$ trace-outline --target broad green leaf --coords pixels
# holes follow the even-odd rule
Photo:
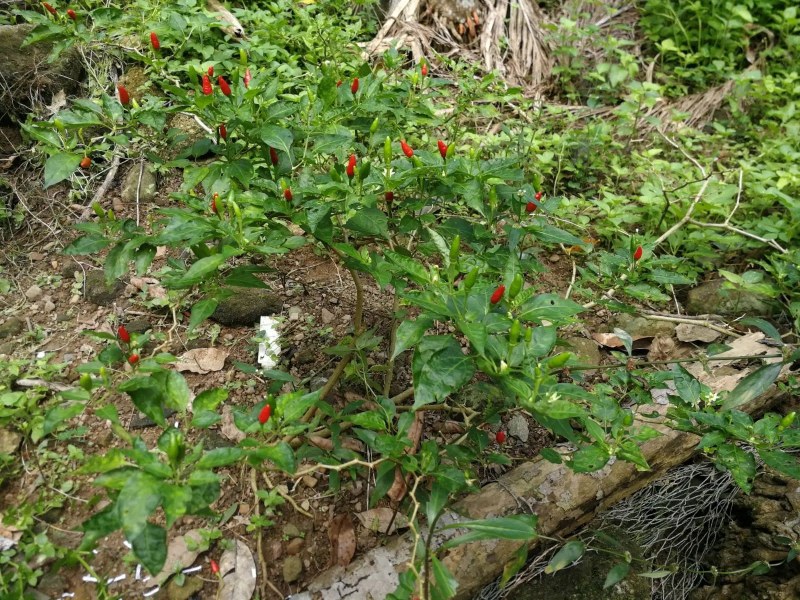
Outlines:
[[[214,313],[218,305],[218,300],[213,298],[208,298],[195,303],[192,308],[188,328],[188,332],[193,331],[197,326]]]
[[[458,582],[443,563],[436,557],[432,555],[431,560],[433,575],[433,585],[431,589],[431,600],[449,600],[454,597],[458,586]]]
[[[221,388],[212,388],[202,392],[196,396],[192,403],[192,410],[196,412],[203,410],[207,410],[212,411],[216,409],[218,405],[228,397],[228,391]]]
[[[269,146],[289,155],[293,140],[293,136],[291,132],[284,128],[273,125],[264,125],[260,131],[260,137],[263,142]]]
[[[782,344],[783,343],[782,338],[779,332],[772,323],[760,318],[754,317],[747,317],[740,320],[738,324],[749,326],[753,326],[759,329],[774,340]]]
[[[573,454],[571,465],[574,471],[581,473],[587,473],[596,471],[602,469],[607,463],[610,457],[607,451],[595,445],[589,445],[581,448]]]
[[[281,441],[274,445],[262,447],[248,452],[248,459],[252,464],[257,465],[265,460],[269,460],[279,468],[284,471],[291,474],[296,470],[296,461],[294,453],[291,447],[285,442]]]
[[[69,402],[71,403],[57,405],[49,410],[45,417],[43,428],[43,434],[47,435],[50,433],[63,422],[82,413],[86,404],[79,402]]]
[[[742,490],[749,493],[752,486],[752,481],[756,474],[756,465],[754,457],[751,454],[734,444],[727,443],[719,446],[714,456],[714,460],[717,465],[729,471],[737,484]]]
[[[464,538],[470,538],[466,541],[472,541],[484,539],[502,539],[524,541],[531,541],[537,538],[538,534],[537,530],[538,520],[537,515],[511,515],[513,516],[459,522],[448,525],[444,529],[464,528],[469,530],[469,533],[447,543],[447,548],[463,543]]]
[[[764,365],[740,381],[736,388],[730,392],[722,405],[722,410],[729,410],[750,402],[765,393],[777,378],[783,366],[781,362]]]
[[[375,431],[384,431],[388,428],[385,420],[379,412],[363,412],[349,415],[345,418],[356,426]]]
[[[653,571],[641,573],[637,573],[637,576],[642,577],[653,579],[660,579],[668,576],[674,573],[668,570],[657,570]]]
[[[192,265],[187,272],[175,280],[170,282],[170,287],[176,289],[183,289],[191,287],[199,283],[210,274],[216,272],[221,265],[225,263],[227,257],[223,254],[217,254],[200,259],[194,263]]]
[[[527,543],[521,546],[514,554],[512,560],[505,564],[499,584],[501,589],[509,582],[511,578],[515,576],[526,563],[529,548]]]
[[[96,541],[106,536],[120,528],[121,524],[116,504],[112,503],[82,523],[81,528],[85,534],[80,546],[80,550],[90,550],[94,545]]]
[[[49,157],[45,164],[44,175],[44,187],[47,188],[68,178],[77,170],[83,157],[79,154],[74,154],[59,152]]]
[[[133,551],[137,558],[152,576],[160,572],[163,567],[166,560],[167,552],[167,534],[164,528],[148,522],[138,534],[134,536],[128,536],[128,541],[131,543]]]
[[[522,321],[527,321],[540,323],[545,320],[555,323],[566,323],[573,317],[584,310],[581,305],[571,300],[564,299],[555,294],[541,294],[527,301],[521,306],[517,317]]]
[[[345,225],[346,228],[366,235],[388,238],[388,218],[383,212],[375,208],[366,207],[359,210],[353,217],[349,219]]]
[[[117,506],[121,524],[127,538],[131,541],[145,529],[147,520],[158,506],[161,500],[161,481],[152,476],[139,471],[128,478],[117,499]]]
[[[202,469],[211,469],[226,466],[236,462],[244,455],[244,451],[240,448],[234,447],[223,447],[205,451],[203,455],[197,463],[196,467]]]
[[[112,242],[99,234],[88,234],[77,239],[66,247],[63,251],[65,255],[83,255],[96,253],[108,246]]]
[[[551,574],[559,571],[572,564],[582,557],[586,549],[585,544],[579,541],[570,541],[563,546],[549,562],[543,571],[547,574]]]
[[[403,319],[397,329],[394,349],[391,358],[393,359],[406,350],[414,346],[421,340],[425,333],[433,325],[433,318],[424,313],[413,320]]]
[[[800,463],[796,455],[787,453],[779,450],[758,450],[759,454],[766,464],[770,467],[778,471],[795,479],[800,479]]]
[[[614,566],[608,573],[603,586],[603,590],[609,588],[615,585],[624,579],[628,574],[630,570],[630,564],[626,562],[627,563],[620,563]]]
[[[412,368],[415,392],[414,409],[443,399],[453,392],[458,390],[472,378],[475,369],[471,358],[462,353],[460,344],[451,336],[425,336],[416,347],[412,363]]]
[[[169,371],[166,378],[165,385],[165,404],[169,407],[174,409],[182,413],[186,411],[191,394],[187,381],[182,374],[176,371]]]

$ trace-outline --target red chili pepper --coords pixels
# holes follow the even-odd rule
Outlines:
[[[128,92],[124,86],[118,84],[117,88],[120,102],[123,106],[127,106],[130,102],[130,97]]]
[[[249,88],[249,85],[252,79],[252,77],[250,69],[248,67],[245,72],[243,79],[243,81],[245,88]]]
[[[86,156],[81,160],[80,165],[80,167],[84,169],[88,169],[91,165],[92,162],[90,157]]]
[[[208,75],[204,75],[202,78],[202,90],[204,95],[212,95],[213,91],[212,85]]]
[[[440,154],[443,159],[446,158],[447,150],[448,149],[447,145],[444,141],[440,140],[439,139],[437,143]]]
[[[394,192],[392,191],[386,191],[385,194],[385,199],[387,203],[389,203],[393,202],[394,198]]]
[[[357,160],[355,154],[351,154],[349,158],[347,167],[346,168],[346,173],[348,177],[352,179],[355,175],[355,169]]]
[[[156,33],[151,31],[150,36],[150,41],[153,49],[156,51],[160,50],[160,41]]]
[[[225,79],[222,76],[218,76],[218,84],[222,92],[226,96],[231,96],[231,89],[229,85]]]
[[[211,77],[214,75],[214,66],[212,65],[208,67],[207,72],[208,76]]]
[[[212,213],[217,214],[218,214],[217,200],[220,194],[216,193],[215,193],[212,198],[211,204],[210,206]]]
[[[277,152],[274,148],[270,147],[269,149],[270,159],[273,165],[273,166],[277,166],[279,162],[279,157]]]
[[[290,188],[286,188],[283,192],[284,197],[286,201],[291,202],[293,200],[293,196],[292,192]]]
[[[635,251],[633,255],[634,262],[635,261],[639,261],[641,258],[643,254],[643,250],[642,246],[638,246]]]
[[[537,192],[536,192],[535,196],[534,196],[537,201],[539,201],[541,200],[543,196],[543,192],[539,191]]]
[[[268,421],[271,415],[271,407],[269,404],[265,404],[265,406],[261,410],[258,417],[259,422],[263,425]]]
[[[401,148],[404,154],[409,158],[413,157],[414,156],[414,152],[412,148],[407,144],[405,140],[401,140],[400,145],[401,143]]]
[[[117,336],[120,341],[124,343],[129,343],[131,339],[129,333],[123,324],[118,329]]]
[[[353,79],[351,86],[351,91],[354,96],[358,91],[359,87],[359,80],[357,77]]]
[[[53,6],[46,2],[41,3],[45,9],[52,15],[54,16],[58,15],[56,10]]]
[[[532,201],[531,201],[526,204],[526,212],[531,213],[535,212],[537,208],[537,205]]]
[[[423,63],[421,67],[421,75],[424,77],[428,75],[428,67],[426,63]]]
[[[132,354],[127,359],[129,364],[134,365],[139,362],[140,358],[138,354]]]
[[[343,81],[341,79],[337,81],[336,86],[337,88],[342,86]]]
[[[505,442],[506,438],[506,433],[502,430],[497,432],[495,438],[498,444],[502,444]]]
[[[213,559],[211,559],[210,562],[210,567],[211,573],[216,576],[219,572],[219,566],[217,562]]]
[[[221,139],[226,139],[227,137],[227,132],[226,125],[222,123],[219,127],[219,135]]]
[[[74,10],[73,9],[69,9],[66,11],[69,18],[74,21],[77,21],[77,16]]]
[[[502,299],[506,289],[504,285],[501,285],[496,288],[490,299],[491,304],[497,304]]]

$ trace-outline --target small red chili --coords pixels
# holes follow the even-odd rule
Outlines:
[[[259,422],[263,425],[268,421],[271,415],[271,406],[267,403],[261,410],[258,417]]]
[[[386,191],[385,194],[385,199],[387,203],[391,203],[394,199],[394,192],[392,191]]]
[[[337,81],[336,86],[337,88],[342,86],[343,81],[341,79]]]
[[[532,201],[531,201],[526,204],[526,212],[531,213],[535,212],[537,208],[537,205]]]
[[[127,359],[129,364],[134,365],[139,362],[140,358],[138,354],[132,354]]]
[[[359,80],[357,77],[353,79],[351,86],[351,92],[354,96],[358,91],[359,87]]]
[[[290,188],[286,188],[283,192],[284,197],[286,201],[290,202],[293,200],[293,196],[292,192]]]
[[[118,329],[117,335],[118,339],[124,343],[129,343],[131,339],[129,333],[123,324]]]
[[[355,175],[355,169],[357,160],[355,154],[351,154],[349,158],[347,167],[346,168],[346,173],[348,177],[352,179]]]
[[[208,75],[204,75],[202,78],[202,90],[204,95],[212,95],[213,91],[212,85]]]
[[[497,432],[495,438],[498,444],[502,444],[505,442],[506,438],[506,433],[502,430]]]
[[[80,167],[84,169],[88,169],[91,165],[92,162],[90,157],[86,156],[81,160],[80,165]]]
[[[214,75],[214,66],[212,65],[208,67],[207,72],[208,76],[211,77]]]
[[[243,79],[243,81],[245,88],[249,88],[249,85],[252,79],[252,77],[250,69],[248,67],[245,72]]]
[[[539,191],[537,193],[536,191],[535,198],[538,202],[539,201],[541,200],[543,196],[543,192]]]
[[[421,75],[424,77],[428,75],[428,67],[426,63],[423,63],[421,67]]]
[[[219,194],[215,193],[212,198],[211,204],[210,206],[212,213],[217,214],[218,214],[217,200],[219,196]]]
[[[128,92],[124,86],[120,85],[117,86],[119,98],[120,103],[124,106],[127,106],[130,102],[130,97]]]
[[[440,140],[439,139],[437,143],[440,154],[443,159],[446,158],[448,146],[447,145],[444,141]]]
[[[496,288],[490,299],[491,304],[497,304],[502,299],[506,289],[504,285],[501,285]]]
[[[45,9],[52,15],[56,16],[57,15],[57,11],[56,10],[53,6],[46,2],[41,3]]]
[[[210,569],[212,574],[217,575],[219,572],[219,566],[217,562],[213,559],[211,559],[210,562]]]
[[[150,39],[151,43],[153,49],[157,51],[160,50],[160,41],[156,33],[151,31],[150,35]]]
[[[227,132],[226,125],[222,123],[219,127],[219,135],[221,139],[226,139],[227,137]]]
[[[274,148],[270,147],[269,149],[270,159],[273,165],[273,166],[277,166],[279,161],[279,157],[277,152]]]
[[[73,9],[69,9],[66,11],[69,18],[74,21],[77,21],[77,16],[74,10]]]
[[[635,261],[639,261],[641,258],[643,254],[643,250],[642,246],[638,246],[635,251],[633,255],[634,262]]]
[[[412,148],[407,144],[405,140],[401,140],[400,145],[401,143],[401,148],[404,154],[409,158],[413,157],[414,156],[414,152]]]
[[[222,76],[218,76],[218,84],[222,92],[226,96],[230,96],[232,92],[230,87],[226,80]]]

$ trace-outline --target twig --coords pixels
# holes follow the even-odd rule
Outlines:
[[[84,210],[80,217],[81,221],[86,220],[90,215],[92,211],[92,207],[96,204],[100,203],[115,179],[121,160],[120,155],[115,154],[109,169],[103,182],[94,195],[90,203]]]
[[[696,325],[708,328],[726,335],[739,336],[739,334],[727,328],[715,324],[707,320],[699,320],[686,318],[677,316],[665,315],[649,315],[646,317],[650,320],[672,322]]]
[[[264,473],[264,478],[267,485],[270,489],[275,489],[280,496],[285,500],[290,503],[295,510],[297,512],[308,518],[313,520],[313,515],[301,508],[292,497],[288,493],[283,491],[280,486],[275,486],[271,481],[266,473]]]
[[[725,229],[726,230],[737,234],[760,242],[768,245],[783,254],[789,253],[787,250],[774,240],[767,239],[728,224],[726,219],[726,223],[708,223],[690,219],[690,223],[701,227]]]
[[[142,183],[144,168],[144,160],[140,160],[139,165],[139,174],[136,189],[136,196],[135,200],[136,206],[136,221],[137,227],[140,223],[140,191]]]
[[[284,596],[271,582],[267,576],[267,563],[263,551],[262,532],[259,526],[256,540],[257,544],[257,553],[262,576],[262,581],[260,593],[262,597],[266,596],[265,582],[282,600]],[[255,468],[252,467],[250,481],[252,491],[254,495],[255,509],[255,513],[256,517],[260,517],[260,500],[258,496],[257,474]]]

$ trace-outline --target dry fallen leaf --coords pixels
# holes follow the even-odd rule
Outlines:
[[[189,351],[180,356],[175,366],[176,370],[183,372],[187,371],[200,374],[205,374],[222,370],[229,353],[223,349],[217,348],[198,348]]]
[[[193,529],[171,540],[168,546],[166,560],[162,569],[154,578],[157,585],[163,585],[170,576],[183,569],[190,567],[194,562],[199,554],[200,543],[202,542],[202,537],[198,529]],[[190,550],[189,546],[195,549]]]
[[[2,518],[0,518],[0,551],[5,551],[10,549],[17,545],[22,536],[23,532],[12,525],[6,526],[2,525]]]
[[[594,333],[590,336],[601,345],[611,348],[622,348],[625,346],[618,336],[612,333]],[[641,336],[639,337],[632,337],[633,343],[633,348],[638,350],[647,349],[654,336]]]
[[[650,361],[659,361],[671,359],[676,347],[675,341],[670,336],[656,336],[653,340],[647,355],[647,359]]]
[[[375,532],[391,535],[397,530],[409,527],[409,523],[406,516],[388,507],[380,507],[355,514],[365,528]]]
[[[328,533],[331,546],[331,555],[332,561],[340,566],[345,567],[351,562],[356,550],[356,538],[352,520],[349,514],[341,514],[336,516],[331,520]]]
[[[405,495],[407,490],[407,485],[405,479],[402,474],[402,471],[398,465],[395,471],[394,481],[393,481],[392,485],[387,492],[388,497],[395,502],[399,502]]]
[[[248,546],[240,540],[236,540],[235,546],[225,551],[219,561],[220,573],[223,577],[217,597],[229,600],[249,600],[255,591],[256,583],[256,567],[253,555]]]
[[[222,409],[221,420],[221,434],[226,438],[237,443],[245,439],[246,434],[239,429],[235,424],[232,410],[230,405],[225,404]]]

